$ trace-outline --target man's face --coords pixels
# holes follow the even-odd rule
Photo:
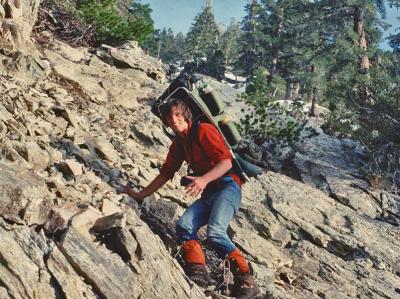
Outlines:
[[[184,115],[181,109],[177,106],[173,106],[171,109],[169,114],[167,118],[167,122],[170,128],[177,134],[183,134],[188,128],[188,123],[185,119]]]

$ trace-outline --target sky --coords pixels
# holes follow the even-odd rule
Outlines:
[[[142,0],[141,4],[149,4],[153,11],[152,13],[152,17],[155,22],[155,28],[159,29],[171,27],[174,33],[175,34],[179,32],[186,34],[193,22],[194,18],[201,10],[205,3],[205,0]],[[236,21],[240,21],[245,14],[244,7],[248,0],[212,0],[212,8],[217,24],[221,23],[227,26],[229,23],[231,18],[235,18]]]
[[[186,34],[193,22],[194,18],[205,4],[205,0],[142,0],[141,3],[145,4],[149,4],[153,11],[152,13],[152,17],[155,22],[155,28],[158,29],[167,28],[171,27],[174,33],[175,34],[179,32]],[[224,23],[225,29],[233,17],[236,21],[240,21],[245,14],[244,7],[250,0],[212,0],[213,11],[217,24]],[[400,26],[400,21],[396,18],[400,16],[400,11],[395,8],[391,8],[387,7],[387,17],[386,22],[393,25],[384,35],[386,36],[390,33],[395,33],[395,29]],[[390,50],[386,42],[382,42],[381,49]]]

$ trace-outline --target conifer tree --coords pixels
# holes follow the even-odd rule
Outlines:
[[[262,13],[262,9],[260,3],[256,0],[252,0],[250,3],[246,4],[245,9],[246,14],[242,21],[241,28],[243,32],[239,41],[240,54],[238,62],[236,65],[235,70],[240,73],[247,77],[251,76],[258,67],[262,65],[262,51],[259,39],[260,32],[259,27],[260,14]]]
[[[233,19],[231,19],[230,23],[221,38],[221,51],[223,52],[224,60],[224,65],[233,65],[238,62],[239,56],[239,50],[238,45],[241,34],[240,24]]]
[[[189,31],[186,36],[185,51],[187,56],[191,59],[195,59],[206,58],[212,55],[216,49],[218,44],[219,38],[219,32],[212,10],[211,2],[207,1],[206,5],[203,7],[201,12],[196,16],[192,25]]]
[[[186,60],[187,58],[185,55],[184,49],[185,45],[185,37],[183,33],[181,32],[180,32],[176,34],[174,41],[174,56],[175,54],[174,61],[177,62],[182,62]]]
[[[247,66],[246,75],[252,75],[245,100],[258,111],[267,108],[277,97],[284,97],[276,90],[282,86],[282,79],[286,84],[286,99],[302,98],[309,100],[314,108],[317,101],[329,101],[329,105],[333,112],[329,127],[347,136],[355,138],[364,144],[371,158],[369,168],[375,174],[386,176],[392,182],[400,187],[400,105],[399,100],[400,84],[399,73],[396,68],[399,64],[399,35],[391,36],[391,44],[394,49],[394,55],[383,55],[379,49],[383,22],[379,18],[385,14],[385,8],[387,4],[396,6],[400,4],[399,0],[376,1],[370,0],[345,0],[341,1],[327,0],[312,1],[300,0],[296,1],[282,0],[253,0],[246,7],[247,15],[243,22],[245,34],[241,45],[252,45],[241,52],[242,66]],[[263,77],[264,87],[253,84],[261,78],[256,70],[261,67],[266,67],[268,75]],[[257,119],[260,128],[266,128],[270,125],[262,117]],[[248,123],[250,130],[254,123]],[[309,115],[316,114],[313,109]]]
[[[148,54],[159,59],[160,59],[161,41],[161,32],[158,28],[157,30],[154,30],[152,34],[146,41],[143,46],[143,47],[147,54]]]
[[[164,63],[169,63],[173,61],[175,56],[174,41],[174,36],[173,32],[171,28],[166,29],[164,28],[161,34],[162,42],[161,41],[160,57]]]

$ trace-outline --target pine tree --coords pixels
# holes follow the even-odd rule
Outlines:
[[[216,50],[219,38],[219,31],[212,12],[212,7],[209,1],[208,1],[200,13],[196,16],[192,25],[189,31],[186,36],[185,51],[186,55],[191,59],[195,59],[206,58],[212,55],[214,52]]]
[[[241,24],[241,28],[243,32],[239,41],[240,56],[236,65],[235,70],[239,73],[247,77],[251,76],[258,67],[262,65],[262,53],[259,38],[260,33],[259,29],[259,25],[260,15],[262,12],[261,6],[257,0],[253,0],[245,6],[245,10],[246,14]]]
[[[164,28],[161,32],[161,41],[160,56],[161,60],[165,63],[169,63],[173,61],[175,56],[174,43],[174,36],[173,32],[171,28],[166,29]]]
[[[286,85],[286,99],[306,99],[312,103],[311,107],[315,107],[317,102],[328,101],[333,112],[329,127],[362,142],[368,151],[371,160],[369,166],[374,174],[385,176],[394,184],[400,185],[400,79],[395,67],[399,65],[398,45],[399,35],[392,36],[391,44],[395,50],[392,55],[380,53],[379,46],[382,34],[383,23],[379,18],[385,14],[384,8],[388,4],[399,6],[400,0],[377,1],[369,0],[345,0],[341,1],[327,0],[314,1],[264,0],[260,4],[255,0],[245,7],[248,13],[243,23],[244,36],[241,50],[242,66],[248,66],[244,73],[252,75],[244,99],[257,111],[253,116],[255,121],[245,123],[250,131],[256,126],[262,131],[272,126],[264,116],[271,102],[284,95],[276,91],[282,88],[282,80]],[[262,79],[264,86],[260,89],[260,75],[256,70],[265,66],[267,72]],[[309,115],[315,115],[315,111],[311,110]],[[266,135],[272,133],[265,130]],[[243,48],[247,44],[252,46]]]
[[[381,38],[379,14],[384,15],[384,1],[366,1],[354,3],[354,1],[343,2],[340,11],[338,7],[328,15],[330,20],[337,18],[336,25],[329,38],[326,47],[334,61],[328,69],[327,75],[330,80],[326,95],[335,109],[329,124],[334,129],[346,135],[362,142],[369,156],[368,175],[377,175],[386,179],[392,183],[400,184],[400,177],[396,174],[400,172],[400,138],[399,134],[400,126],[400,117],[399,98],[400,86],[395,76],[391,75],[391,62],[381,55],[378,46]],[[399,1],[386,1],[395,5]]]
[[[160,59],[161,44],[162,41],[161,36],[161,32],[158,28],[157,30],[154,30],[154,31],[151,35],[146,41],[143,46],[143,47],[147,54],[148,54],[159,59]]]
[[[185,45],[185,37],[182,32],[180,32],[176,34],[174,41],[174,53],[175,57],[174,60],[175,62],[179,62],[181,63],[187,59],[187,58],[185,55],[184,49]]]
[[[224,65],[233,65],[238,62],[239,56],[239,48],[238,50],[239,40],[241,35],[241,31],[240,26],[234,19],[231,19],[230,23],[221,38],[221,51],[223,52],[224,60]]]

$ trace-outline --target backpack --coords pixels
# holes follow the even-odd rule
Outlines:
[[[153,103],[151,111],[162,120],[165,126],[168,126],[163,116],[163,108],[170,98],[175,97],[183,99],[191,111],[193,116],[193,121],[190,140],[198,141],[198,127],[201,122],[206,122],[210,123],[216,127],[223,137],[224,141],[231,153],[233,158],[233,165],[232,169],[239,177],[245,181],[249,180],[249,177],[257,177],[267,165],[262,160],[262,153],[260,148],[254,143],[244,140],[240,135],[233,121],[229,120],[224,110],[224,105],[218,93],[209,85],[199,80],[199,78],[190,74],[183,73],[175,79],[158,99]],[[198,86],[196,89],[196,82]]]

